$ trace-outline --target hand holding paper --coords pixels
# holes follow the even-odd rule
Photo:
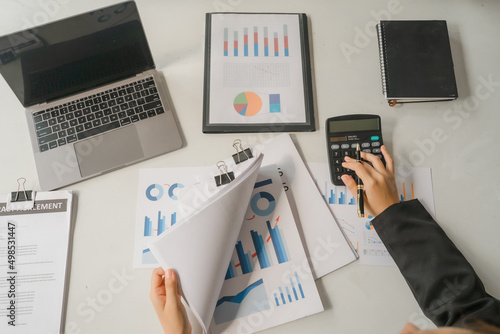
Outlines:
[[[177,277],[172,269],[169,269],[165,271],[161,268],[158,268],[153,271],[151,281],[150,299],[154,307],[165,334],[187,334],[191,333],[191,326],[188,319],[184,305],[182,304],[180,291],[178,289],[178,282]]]

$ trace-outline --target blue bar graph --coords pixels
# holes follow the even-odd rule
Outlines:
[[[284,304],[286,303],[285,300],[283,292],[281,287],[279,287],[280,294],[283,305]]]
[[[153,236],[162,234],[169,227],[173,226],[176,222],[176,212],[173,212],[170,216],[170,226],[167,225],[166,216],[162,215],[162,211],[158,211],[157,218],[157,222],[156,230],[153,226],[153,221],[147,216],[145,216],[144,227],[144,236]],[[156,234],[153,233],[156,231]]]
[[[235,245],[237,254],[243,274],[251,273],[253,270],[251,265],[250,258],[249,254],[244,252],[243,247],[241,241],[237,241],[239,242]]]
[[[348,189],[344,186],[336,186],[327,180],[324,184],[324,190],[322,196],[328,204],[351,205],[356,205],[355,199],[348,191]],[[316,179],[315,181],[318,186],[318,180]]]
[[[297,280],[298,285],[302,298],[305,298],[303,290],[298,276],[297,272],[294,272],[296,280]]]
[[[159,211],[158,214],[158,235],[159,235],[165,231],[165,216],[162,217],[161,215],[161,211]]]
[[[250,273],[256,270],[270,267],[276,264],[276,258],[279,263],[289,262],[289,259],[281,231],[278,226],[272,227],[269,221],[266,221],[267,229],[270,235],[266,237],[254,230],[250,230],[251,239],[255,252],[252,250],[245,252],[242,241],[238,241],[235,246],[236,255],[229,264],[225,279],[229,279],[244,274]],[[273,249],[276,257],[271,257]],[[256,261],[252,261],[256,256],[258,261]],[[259,267],[255,267],[257,262],[259,263]],[[236,268],[241,267],[241,272]]]
[[[289,303],[303,299],[305,299],[305,295],[299,278],[297,272],[294,272],[293,276],[289,277],[290,284],[289,286],[279,287],[274,291],[277,291],[273,293],[274,299],[276,306],[280,306]],[[300,293],[300,298],[299,296]]]
[[[288,257],[284,246],[282,237],[279,228],[276,226],[272,229],[269,221],[267,221],[266,224],[268,228],[269,233],[270,233],[273,244],[278,260],[279,263],[283,263],[288,261]]]
[[[233,267],[231,262],[230,262],[225,278],[226,280],[231,278],[235,277],[235,275]]]
[[[296,291],[294,283],[292,277],[290,277],[290,281],[292,289],[292,290],[294,294],[295,299],[298,300],[298,298],[297,291]]]
[[[152,236],[152,221],[146,215],[145,219],[144,236]]]
[[[256,232],[252,230],[250,232],[251,234],[253,243],[256,250],[257,257],[261,268],[262,269],[266,268],[270,266],[270,262],[264,242],[262,236],[260,235]]]

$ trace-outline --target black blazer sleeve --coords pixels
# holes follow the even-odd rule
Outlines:
[[[487,294],[481,281],[469,263],[417,199],[392,205],[375,218],[372,223],[378,234],[403,275],[425,315],[438,326],[457,326],[464,327],[473,318],[482,320],[493,325],[500,326],[500,301]]]

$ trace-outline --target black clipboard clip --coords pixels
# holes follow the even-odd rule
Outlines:
[[[33,191],[31,190],[26,190],[25,186],[26,180],[23,176],[17,180],[18,184],[18,188],[16,192],[12,192],[11,195],[11,203],[19,202],[32,201],[33,199]]]
[[[224,161],[219,161],[216,165],[219,170],[219,175],[214,177],[217,187],[227,184],[231,182],[235,179],[234,172],[228,172],[227,167]]]
[[[31,190],[26,190],[25,184],[26,180],[23,176],[17,180],[18,186],[17,191],[11,193],[11,194],[7,199],[6,208],[8,211],[17,210],[30,210],[34,208],[36,192]]]
[[[242,144],[240,139],[236,139],[233,143],[233,147],[234,147],[237,153],[232,155],[233,158],[235,163],[238,164],[247,160],[254,157],[253,156],[252,152],[248,147],[247,149],[243,149]]]

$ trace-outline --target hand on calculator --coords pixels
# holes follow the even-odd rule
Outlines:
[[[374,155],[369,153],[362,152],[360,156],[368,162],[357,163],[355,159],[346,156],[342,166],[355,172],[361,179],[364,185],[364,201],[365,211],[374,216],[378,215],[391,205],[399,202],[398,194],[394,176],[394,163],[385,146],[381,146],[381,151],[386,163],[385,167],[381,159]],[[357,185],[351,175],[344,174],[341,179],[355,198],[357,194]]]

